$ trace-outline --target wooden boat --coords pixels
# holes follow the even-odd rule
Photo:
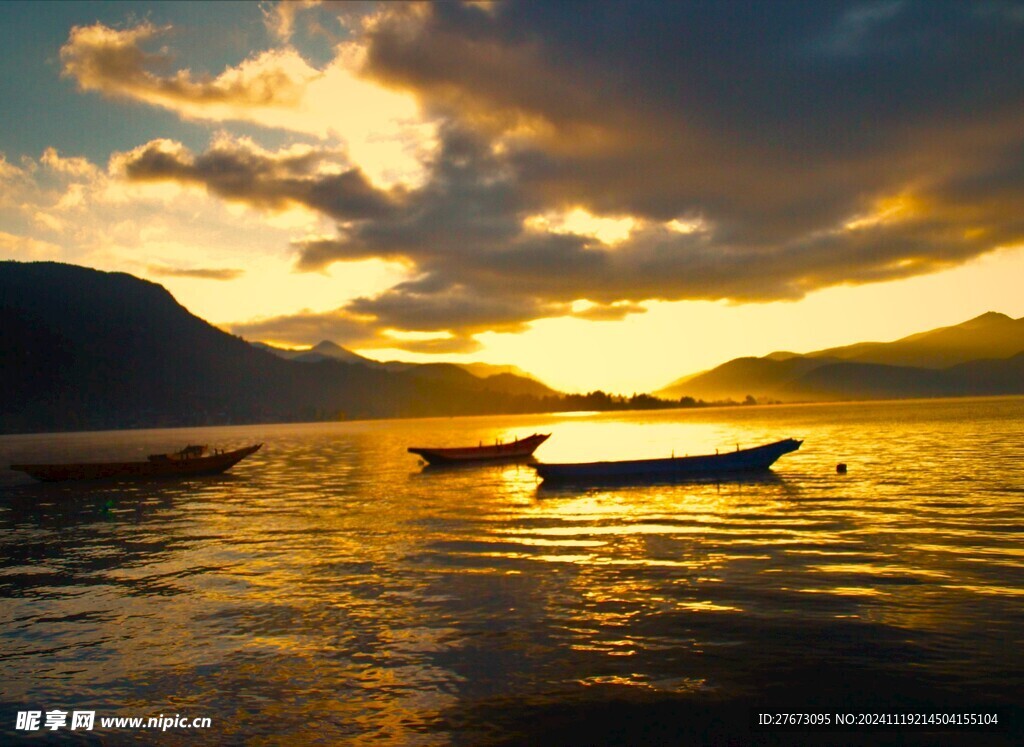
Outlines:
[[[605,461],[585,463],[539,463],[532,465],[544,481],[581,482],[639,478],[662,479],[707,475],[762,471],[767,470],[782,455],[797,450],[803,441],[790,438],[756,447],[718,454],[626,461]]]
[[[209,452],[206,446],[190,445],[177,452],[150,455],[146,461],[97,463],[29,464],[11,465],[11,469],[24,472],[38,480],[48,482],[79,480],[122,479],[141,479],[206,475],[224,472],[246,457],[259,450],[263,444],[256,444],[235,450]]]
[[[517,439],[511,442],[471,447],[440,448],[412,447],[408,448],[408,452],[419,455],[431,465],[448,464],[456,464],[491,461],[509,461],[531,457],[536,448],[549,438],[551,434],[534,434],[523,439]]]

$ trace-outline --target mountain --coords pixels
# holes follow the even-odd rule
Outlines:
[[[537,381],[537,378],[518,367],[513,365],[502,365],[479,362],[473,362],[471,363],[459,363],[458,365],[474,375],[482,378],[486,378],[497,375],[504,374],[508,374]]]
[[[789,382],[775,390],[775,396],[785,400],[836,400],[1024,394],[1024,352],[1008,358],[971,361],[942,369],[865,363],[833,363],[815,369],[799,379]]]
[[[554,396],[558,394],[555,390],[531,377],[512,373],[498,373],[482,377],[484,385],[494,390],[511,394],[517,394],[538,397]]]
[[[1024,349],[1024,318],[1015,320],[1003,314],[989,312],[960,324],[919,333],[890,342],[868,342],[816,351],[802,355],[788,352],[777,352],[761,358],[737,358],[708,371],[678,379],[655,394],[672,399],[687,396],[714,400],[754,398],[792,401],[951,396],[1024,393],[1024,377],[1020,376],[1021,354]]]
[[[281,358],[303,362],[317,362],[325,360],[335,360],[372,366],[381,366],[379,362],[359,355],[330,341],[325,340],[309,349],[293,349],[281,348],[257,341],[249,343],[257,348],[273,354]]]
[[[916,334],[891,342],[868,342],[809,353],[807,357],[821,357],[869,363],[930,368],[943,368],[975,360],[1006,358],[1024,350],[1024,318],[1015,320],[1001,313],[988,312],[963,323]]]
[[[777,389],[813,370],[829,362],[829,359],[810,359],[798,357],[781,360],[766,358],[745,357],[732,360],[709,371],[675,381],[655,395],[673,399],[688,396],[709,400],[743,399],[748,394],[760,399],[774,397]]]
[[[459,368],[390,370],[329,357],[315,362],[288,361],[220,330],[188,312],[162,286],[121,273],[110,273],[59,263],[22,263],[0,261],[0,323],[4,348],[0,361],[0,433],[51,431],[383,417],[528,412],[553,408],[536,397],[499,390],[503,382],[477,378]]]
[[[375,368],[393,371],[410,371],[433,380],[444,380],[464,386],[477,387],[482,380],[486,388],[496,391],[515,394],[527,394],[533,396],[553,396],[559,394],[516,366],[481,363],[442,363],[420,364],[399,361],[381,362],[361,356],[330,341],[323,341],[308,350],[300,350],[281,348],[261,342],[251,342],[253,346],[283,358],[300,362],[317,362],[329,359],[359,364]],[[472,379],[462,375],[467,373]]]

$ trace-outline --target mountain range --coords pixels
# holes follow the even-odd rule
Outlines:
[[[417,371],[424,376],[444,375],[449,366],[455,366],[483,380],[497,390],[511,393],[528,394],[536,396],[549,396],[559,394],[518,367],[510,365],[501,365],[479,362],[465,363],[421,364],[399,361],[382,362],[359,355],[331,341],[325,340],[309,349],[288,349],[257,341],[250,343],[255,347],[264,350],[284,359],[312,363],[328,360],[334,360],[365,365],[370,367],[391,371]]]
[[[109,273],[61,263],[27,263],[0,261],[0,326],[3,354],[0,358],[0,433],[384,417],[500,413],[558,409],[557,394],[537,381],[505,373],[482,378],[452,364],[407,364],[389,367],[344,351],[319,349],[319,359],[288,360],[220,330],[188,312],[162,286],[122,273]]]
[[[890,342],[867,342],[806,353],[776,352],[766,356],[737,358],[708,371],[678,379],[655,394],[672,399],[687,396],[712,400],[754,398],[758,400],[805,401],[1013,394],[1024,393],[1024,318],[1014,319],[1001,313],[989,312],[962,323],[915,334]]]
[[[328,360],[336,360],[351,363],[358,363],[373,366],[381,365],[377,361],[361,356],[330,341],[325,340],[309,349],[293,349],[283,348],[257,341],[251,343],[255,348],[263,350],[283,359],[313,363]]]
[[[188,312],[161,286],[129,275],[49,262],[29,263],[0,261],[0,433],[371,418],[692,406],[704,400],[746,399],[793,401],[1024,394],[1024,320],[990,312],[964,323],[909,336],[890,343],[863,343],[802,354],[778,352],[759,358],[737,358],[709,371],[681,379],[657,393],[663,400],[640,394],[628,399],[594,391],[587,395],[562,395],[514,368],[481,364],[383,362],[371,360],[326,341],[309,350],[283,350],[230,335]]]

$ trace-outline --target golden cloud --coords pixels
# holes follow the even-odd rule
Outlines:
[[[355,42],[338,45],[336,57],[323,69],[312,68],[292,46],[263,51],[215,76],[198,75],[187,69],[161,74],[173,62],[168,51],[145,52],[145,46],[172,30],[146,22],[121,31],[101,24],[74,27],[61,51],[64,75],[74,78],[83,91],[95,91],[109,97],[127,99],[170,110],[186,119],[218,122],[239,121],[342,141],[350,154],[376,182],[386,185],[417,181],[422,175],[420,160],[434,148],[435,126],[421,116],[416,99],[359,77],[365,55]]]
[[[174,277],[225,281],[237,279],[244,274],[245,270],[234,268],[201,268],[197,267],[185,268],[150,264],[147,268],[151,275],[166,277]]]
[[[603,4],[599,17],[571,17],[557,4],[393,4],[369,17],[327,65],[315,70],[292,48],[264,51],[214,77],[167,71],[169,55],[145,50],[166,30],[143,24],[120,32],[99,26],[75,28],[62,54],[65,69],[83,88],[167,108],[184,117],[251,122],[317,136],[320,146],[270,152],[240,138],[221,137],[203,153],[157,139],[115,159],[116,171],[136,183],[190,185],[238,204],[274,213],[300,206],[336,224],[335,234],[293,240],[300,270],[323,270],[335,262],[382,258],[403,262],[415,279],[351,301],[335,312],[274,318],[276,329],[338,329],[375,340],[382,329],[419,330],[465,340],[485,330],[522,330],[532,319],[572,314],[574,301],[590,300],[577,314],[597,319],[641,312],[645,300],[721,299],[741,302],[795,299],[819,288],[900,278],[934,271],[1022,241],[1024,77],[1004,60],[1020,46],[1020,31],[957,8],[943,14],[903,3],[850,32],[848,15],[828,4],[799,7],[800,23],[789,23],[793,7],[779,9],[773,34],[765,33],[762,15],[737,13],[727,6]],[[291,9],[276,19],[283,39],[292,27]],[[952,38],[970,38],[978,43],[948,46]],[[379,136],[391,151],[374,152]]]

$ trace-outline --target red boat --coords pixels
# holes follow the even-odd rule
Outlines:
[[[549,438],[551,434],[534,434],[526,438],[506,443],[498,443],[486,446],[445,448],[409,447],[409,452],[420,456],[431,465],[479,462],[488,461],[509,461],[531,457],[536,448]]]
[[[138,479],[195,476],[222,473],[262,447],[261,443],[231,451],[216,451],[210,454],[205,446],[190,445],[178,452],[150,455],[146,461],[98,463],[36,464],[11,465],[12,470],[21,471],[40,481],[50,482],[80,480],[121,479]]]

